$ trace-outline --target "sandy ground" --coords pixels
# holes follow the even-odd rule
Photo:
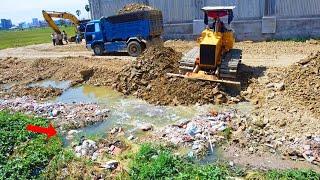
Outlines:
[[[73,57],[77,57],[81,56],[84,57],[88,57],[90,58],[94,56],[92,51],[87,50],[85,46],[85,44],[70,44],[62,46],[55,46],[55,47],[51,44],[47,43],[49,44],[45,44],[33,45],[23,47],[15,48],[11,48],[0,50],[0,58],[15,57],[21,59],[27,59],[50,58],[54,58]],[[133,60],[136,58],[131,57],[124,53],[116,53],[118,54],[113,54],[106,56],[102,56],[96,57],[94,58],[105,59],[111,59],[116,58],[120,56],[122,58],[120,59],[129,60]]]
[[[243,54],[243,59],[242,63],[252,66],[278,67],[284,67],[292,64],[302,59],[315,52],[320,50],[320,42],[313,43],[307,42],[280,41],[264,42],[254,42],[248,41],[246,42],[238,42],[235,44],[235,48],[241,49]],[[179,52],[185,53],[189,50],[198,45],[193,41],[170,40],[165,42],[165,46],[172,47]]]

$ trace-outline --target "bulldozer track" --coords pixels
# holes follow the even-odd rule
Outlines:
[[[196,58],[199,57],[200,52],[200,48],[198,47],[194,47],[194,48],[186,53],[182,58],[180,62],[179,71],[180,69],[180,74],[184,74],[188,72],[192,72],[194,67],[195,61]]]
[[[230,51],[226,53],[222,59],[221,66],[220,64],[219,74],[220,78],[236,79],[238,74],[239,66],[240,62],[241,64],[242,55],[242,51],[238,49],[231,49]]]

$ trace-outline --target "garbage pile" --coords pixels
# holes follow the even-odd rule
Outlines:
[[[292,97],[300,104],[308,108],[319,117],[320,115],[320,57],[320,51],[311,55],[307,58],[292,66],[287,70],[284,76],[286,87],[286,92]]]
[[[26,114],[30,114],[49,119],[54,123],[56,127],[58,127],[63,130],[69,129],[80,128],[99,122],[103,121],[108,115],[109,109],[103,109],[95,104],[75,104],[53,103],[39,103],[33,99],[28,97],[21,97],[13,99],[8,100],[0,101],[0,110],[9,110],[15,112],[21,112]]]
[[[231,127],[232,120],[235,118],[237,113],[236,110],[229,110],[229,111],[218,113],[212,113],[207,115],[201,116],[189,121],[184,121],[177,124],[168,126],[164,128],[159,132],[161,139],[172,143],[176,145],[180,145],[184,146],[191,147],[192,150],[189,155],[192,156],[194,155],[198,157],[202,157],[206,155],[209,149],[214,148],[216,143],[221,142],[221,140],[228,138],[223,132],[227,130],[227,129]]]
[[[179,61],[181,58],[182,54],[175,51],[171,48],[158,46],[159,47],[150,47],[139,57],[129,65],[125,66],[115,79],[113,87],[120,92],[126,95],[133,95],[139,98],[141,98],[153,104],[162,105],[187,105],[199,103],[199,104],[216,103],[218,104],[227,102],[226,94],[220,90],[223,89],[216,83],[205,81],[191,81],[191,80],[173,77],[168,77],[166,73],[179,73]]]
[[[306,139],[298,139],[293,142],[292,141],[289,145],[290,148],[287,150],[286,155],[290,156],[292,160],[293,159],[296,160],[299,158],[304,159],[309,162],[312,163],[320,165],[320,136],[313,136]]]
[[[123,8],[118,11],[118,14],[122,14],[134,12],[139,11],[155,10],[153,9],[155,8],[145,5],[146,4],[132,3],[130,4],[128,4],[123,7]]]

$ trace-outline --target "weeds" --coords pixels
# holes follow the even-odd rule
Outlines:
[[[7,112],[0,112],[0,177],[6,179],[32,179],[37,177],[41,174],[43,170],[49,163],[52,158],[62,150],[62,145],[58,137],[54,137],[47,141],[44,135],[37,134],[29,132],[26,129],[27,124],[30,124],[42,126],[48,126],[48,121],[44,119],[40,118],[32,118],[19,114],[11,114]]]

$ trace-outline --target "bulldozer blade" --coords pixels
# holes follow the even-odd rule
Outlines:
[[[167,73],[167,76],[172,77],[177,77],[189,79],[200,80],[215,82],[226,84],[236,85],[236,86],[240,87],[241,85],[241,83],[240,82],[227,80],[220,79],[217,77],[213,75],[208,75],[193,73],[187,73],[186,75],[170,73]]]

